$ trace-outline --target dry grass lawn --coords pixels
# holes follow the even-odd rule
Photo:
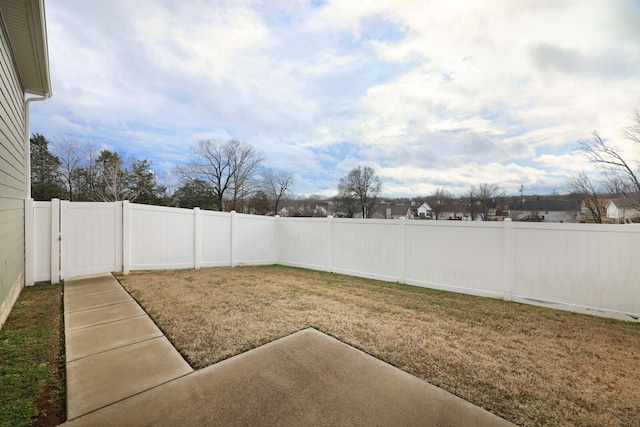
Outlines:
[[[125,287],[143,306],[194,368],[201,368],[307,327],[312,326],[519,425],[578,425],[607,426],[638,425],[640,418],[640,325],[507,302],[314,271],[276,266],[265,266],[132,273],[120,279]]]

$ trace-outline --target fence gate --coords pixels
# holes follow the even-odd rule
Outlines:
[[[27,245],[26,258],[27,285],[39,281],[50,281],[55,284],[61,279],[122,270],[122,202],[77,202],[61,201],[54,199],[50,202],[36,202],[29,200],[25,201],[26,239],[32,245]]]

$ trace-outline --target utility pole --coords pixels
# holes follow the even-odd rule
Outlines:
[[[524,203],[523,192],[523,185],[521,185],[520,193],[521,199],[521,203]]]

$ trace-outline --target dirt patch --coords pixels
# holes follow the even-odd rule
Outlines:
[[[320,272],[276,266],[266,266],[134,273],[121,279],[124,286],[143,306],[194,368],[201,368],[309,326],[316,328],[513,422],[522,425],[636,425],[640,407],[640,325],[520,304]]]

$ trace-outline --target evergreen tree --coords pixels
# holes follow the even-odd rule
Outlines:
[[[151,204],[156,205],[161,203],[161,195],[166,190],[157,184],[157,177],[155,173],[151,168],[152,164],[148,159],[143,160],[134,160],[129,171],[130,192],[132,196],[130,200],[142,204]]]
[[[200,207],[201,209],[214,210],[220,210],[217,197],[213,193],[210,186],[204,181],[197,179],[192,179],[185,182],[181,187],[177,189],[173,195],[174,204],[179,207],[188,208]]]
[[[131,191],[129,187],[130,176],[128,172],[124,167],[124,162],[123,158],[119,153],[105,149],[100,152],[94,163],[94,180],[90,196],[91,200],[108,202],[112,201],[127,200],[131,199]]]
[[[58,169],[60,165],[59,159],[49,151],[48,146],[49,143],[45,137],[39,133],[35,133],[30,137],[31,157],[31,196],[34,200],[45,201],[55,198],[63,198],[66,194],[65,190],[58,173]]]
[[[266,193],[262,191],[257,191],[253,196],[250,201],[250,212],[248,213],[253,213],[259,215],[265,215],[269,212],[271,203]]]

